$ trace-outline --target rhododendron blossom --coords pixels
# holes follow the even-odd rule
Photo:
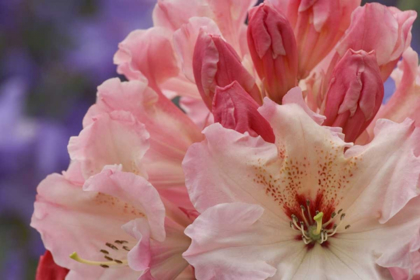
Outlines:
[[[73,279],[413,279],[420,276],[420,154],[418,56],[410,47],[412,25],[417,13],[375,3],[360,7],[360,0],[267,0],[257,6],[255,0],[158,0],[153,13],[154,26],[147,30],[135,30],[120,43],[114,59],[118,72],[129,80],[109,79],[98,87],[96,103],[89,109],[83,121],[83,130],[69,141],[68,149],[71,161],[68,170],[48,176],[39,186],[31,225],[39,231],[48,252],[39,265],[37,280],[46,277]],[[396,81],[397,89],[387,104],[383,106],[384,82],[389,76]]]

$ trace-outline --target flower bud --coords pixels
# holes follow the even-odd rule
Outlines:
[[[374,51],[368,53],[362,50],[358,51],[348,50],[344,56],[337,64],[333,72],[326,97],[324,114],[326,118],[324,125],[338,127],[342,127],[346,142],[354,142],[374,118],[381,105],[384,94],[384,88],[376,58]]]
[[[361,50],[368,52],[374,50],[376,53],[377,62],[380,68],[383,82],[388,78],[404,51],[409,47],[411,40],[411,28],[417,15],[415,11],[401,11],[395,8],[390,8],[378,3],[372,3],[356,9],[353,14],[351,24],[344,37],[337,47],[337,53],[341,58],[346,53],[348,49]]]
[[[217,86],[214,97],[212,111],[214,116],[215,122],[219,122],[223,127],[235,130],[241,133],[248,132],[250,135],[255,137],[259,135],[267,142],[274,143],[275,139],[274,133],[270,125],[266,119],[259,114],[258,109],[258,105],[239,84],[236,80],[228,86],[222,88]]]
[[[298,44],[299,64],[299,79],[306,78],[310,72],[333,48],[342,36],[350,24],[351,14],[360,4],[361,0],[290,0],[286,1],[282,0],[266,0],[287,17],[293,29]]]
[[[289,90],[297,85],[298,61],[296,41],[291,27],[288,21],[283,15],[270,5],[266,4],[262,4],[250,10],[248,33],[248,43],[251,55],[257,72],[263,83],[266,95],[276,102],[280,104],[283,97]]]
[[[217,87],[225,87],[236,80],[241,86],[258,104],[262,103],[261,95],[254,79],[248,71],[242,66],[241,61],[235,50],[218,35],[212,35],[203,31],[198,35],[193,57],[193,69],[195,81],[203,100],[211,111],[213,97]]]

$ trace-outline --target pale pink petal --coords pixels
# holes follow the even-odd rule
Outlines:
[[[205,17],[212,18],[212,13],[207,4],[207,0],[199,0],[195,1],[183,0],[158,0],[153,13],[153,17],[154,25],[164,27],[173,31],[179,30],[183,24],[187,24],[189,19],[193,17]]]
[[[381,120],[377,121],[374,132],[375,136],[369,144],[362,146],[356,146],[352,147],[346,151],[345,157],[351,160],[352,164],[351,173],[347,178],[351,183],[352,187],[347,190],[344,194],[344,198],[341,205],[348,211],[346,220],[352,220],[357,221],[372,213],[379,213],[379,223],[384,223],[388,221],[406,205],[408,201],[417,196],[420,192],[419,188],[420,160],[419,155],[420,129],[415,129],[412,121],[408,119],[400,124],[394,123],[388,120]],[[363,172],[355,172],[358,170],[363,170]]]
[[[174,31],[178,30],[183,24],[187,24],[190,18],[195,17],[207,17],[215,21],[224,37],[234,48],[238,53],[244,47],[240,45],[240,36],[243,28],[245,28],[245,21],[247,14],[247,10],[258,2],[255,0],[243,0],[239,1],[235,0],[198,0],[194,1],[186,0],[159,0],[153,13],[153,17],[155,26],[161,26]],[[242,56],[247,52],[241,52]]]
[[[136,219],[129,222],[122,227],[125,231],[139,242],[132,248],[128,254],[128,263],[131,268],[136,271],[140,271],[144,274],[149,269],[150,265],[151,258],[150,245],[150,229],[146,219],[140,219]]]
[[[198,128],[203,129],[207,126],[213,123],[214,123],[214,118],[210,111],[201,98],[199,99],[186,97],[182,97],[180,100],[180,106],[191,119],[197,126]]]
[[[119,48],[114,57],[114,63],[118,65],[117,73],[125,75],[130,80],[135,79],[139,80],[145,78],[148,80],[152,87],[156,88],[161,83],[172,77],[176,77],[179,72],[178,62],[173,49],[172,42],[172,32],[163,28],[153,27],[147,30],[137,30],[130,33],[125,40],[119,44]]]
[[[205,129],[206,141],[192,145],[188,151],[183,162],[184,171],[186,176],[186,185],[192,202],[194,206],[199,212],[203,212],[207,208],[220,203],[238,201],[242,201],[253,203],[260,201],[268,207],[271,207],[283,215],[282,209],[277,209],[277,203],[270,202],[262,188],[256,188],[251,175],[255,172],[255,168],[266,163],[276,161],[277,157],[277,150],[275,145],[266,142],[260,137],[256,138],[223,128],[220,124],[213,124]],[[250,148],[253,152],[248,152]]]
[[[420,99],[419,95],[420,91],[420,83],[418,80],[419,73],[418,66],[418,54],[413,49],[409,48],[403,53],[403,60],[399,63],[399,67],[393,72],[392,77],[394,78],[397,87],[395,92],[387,103],[387,104],[383,106],[378,113],[377,118],[385,118],[397,122],[402,122],[405,118],[409,117],[415,120],[417,126],[420,126]],[[372,134],[373,126],[372,124],[368,130],[370,134]]]
[[[300,106],[315,122],[321,125],[325,120],[325,116],[316,113],[309,108],[307,104],[303,98],[303,94],[301,88],[299,87],[295,87],[291,89],[290,89],[287,94],[283,97],[282,102],[282,104],[296,104]]]
[[[128,207],[130,204],[143,214],[143,216],[147,217],[151,233],[151,237],[159,241],[163,241],[165,238],[164,222],[165,212],[164,206],[156,189],[145,179],[132,173],[125,172],[121,172],[119,166],[106,166],[102,172],[88,179],[82,188],[86,191],[97,192],[112,196],[118,200],[126,202],[127,207],[127,211],[136,211]]]
[[[82,173],[86,179],[93,175],[100,172],[105,165],[122,164],[123,170],[147,176],[141,162],[144,155],[149,147],[149,134],[146,130],[144,125],[138,122],[131,113],[124,111],[114,111],[109,114],[104,113],[93,118],[93,123],[83,129],[78,137],[71,137],[68,147],[70,158],[81,163]]]
[[[276,239],[269,235],[277,230],[259,220],[264,211],[261,206],[242,203],[232,203],[230,204],[222,204],[209,208],[197,218],[193,224],[186,229],[185,233],[193,240],[191,245],[183,255],[195,269],[196,277],[203,280],[212,279],[266,279],[275,275],[276,270],[271,261],[274,251],[279,249],[277,242],[283,241],[284,246],[298,250],[303,245],[293,241],[293,236],[283,236],[279,234]],[[272,237],[267,240],[267,236]]]
[[[143,160],[145,168],[149,177],[149,180],[156,188],[180,186],[184,184],[184,178],[181,166],[182,160],[188,148],[193,142],[200,141],[202,137],[200,130],[184,113],[165,97],[156,93],[143,82],[137,81],[122,82],[118,79],[110,79],[102,84],[98,89],[97,104],[91,107],[84,120],[85,126],[92,122],[92,119],[98,114],[108,113],[118,110],[123,110],[131,112],[137,120],[145,125],[147,130],[150,134],[150,147]]]
[[[357,223],[352,224],[351,228],[345,232],[341,232],[336,238],[330,238],[329,250],[342,261],[352,265],[355,271],[359,271],[366,266],[366,262],[361,261],[373,253],[376,253],[373,259],[377,265],[387,268],[397,267],[400,271],[402,269],[415,274],[414,270],[418,264],[412,262],[412,253],[415,248],[419,249],[419,215],[420,211],[419,207],[420,199],[417,197],[411,201],[399,212],[392,218],[383,224],[373,214],[375,210],[372,209],[370,216],[366,216]],[[361,279],[392,279],[388,272],[381,270],[376,266],[377,271],[383,273],[382,277],[372,271],[370,276]],[[351,231],[355,227],[361,228],[361,231]],[[374,204],[376,199],[372,196],[371,200]]]
[[[389,8],[378,3],[365,4],[365,6],[357,8],[352,15],[352,22],[343,39],[338,45],[337,52],[341,58],[348,49],[359,50],[364,50],[368,52],[375,50],[378,64],[381,70],[381,75],[383,82],[387,79],[403,53],[409,46],[411,39],[411,27],[417,15],[415,11],[410,11],[402,12],[395,8]],[[381,21],[383,24],[376,24]]]
[[[167,98],[171,99],[177,96],[183,96],[201,100],[201,97],[197,88],[195,82],[192,82],[185,77],[183,73],[180,73],[177,77],[171,78],[167,80],[160,85],[160,88]]]
[[[123,228],[131,235],[138,240],[137,245],[128,253],[129,266],[135,270],[141,271],[145,270],[145,272],[140,279],[144,280],[149,279],[174,279],[184,271],[188,265],[187,261],[182,258],[182,253],[187,249],[190,244],[190,239],[183,233],[185,228],[170,219],[166,219],[165,224],[166,234],[166,239],[160,242],[150,239],[147,229],[142,218],[128,222]]]
[[[83,277],[72,279],[115,279],[117,274],[127,275],[127,279],[133,279],[133,273],[127,266],[114,269],[105,269],[98,266],[91,266],[74,261],[69,257],[73,252],[77,252],[79,256],[85,259],[101,262],[106,260],[100,250],[109,250],[109,256],[121,260],[126,259],[126,251],[122,249],[121,245],[114,243],[115,240],[124,240],[128,242],[126,246],[130,248],[137,242],[120,228],[123,224],[133,219],[145,216],[130,204],[126,209],[126,203],[106,194],[83,191],[81,187],[73,184],[58,174],[54,174],[47,177],[39,186],[32,219],[31,226],[39,231],[46,248],[51,251],[57,264],[72,270],[69,275],[78,274]],[[107,246],[106,242],[120,248],[119,250],[114,250]]]
[[[256,138],[225,129],[216,123],[203,130],[206,137],[204,142],[192,145],[185,158],[183,164],[186,177],[186,185],[195,208],[201,212],[209,207],[219,203],[239,201],[254,203],[258,202],[280,216],[284,216],[283,204],[291,203],[288,197],[293,195],[296,191],[316,195],[318,189],[329,188],[326,184],[317,184],[330,176],[322,169],[329,169],[329,173],[339,173],[345,164],[343,154],[343,149],[352,145],[344,143],[340,134],[325,127],[321,127],[297,104],[278,105],[266,98],[263,106],[259,110],[272,126],[276,139],[275,145],[266,142],[260,138]],[[328,167],[328,161],[337,160],[340,164]],[[294,176],[288,175],[290,167],[295,165]],[[298,178],[303,181],[308,180],[305,184],[295,185]],[[331,155],[325,156],[330,150],[334,151]],[[281,185],[294,187],[283,189]],[[305,141],[296,141],[296,139],[305,139]]]
[[[378,3],[374,3],[372,4],[367,4],[363,7],[359,7],[352,13],[352,22],[343,39],[338,46],[337,50],[341,57],[343,56],[348,49],[359,50],[364,50],[368,52],[372,50],[376,51],[378,65],[382,65],[388,62],[394,49],[398,39],[398,23],[393,14],[389,11],[387,7]],[[378,24],[379,21],[383,24]]]
[[[245,25],[245,21],[247,16],[248,9],[255,5],[257,1],[255,0],[207,0],[208,5],[213,14],[213,18],[219,27],[222,34],[226,39],[235,49],[238,53],[244,47],[239,45],[241,33]],[[240,53],[242,57],[246,53]]]

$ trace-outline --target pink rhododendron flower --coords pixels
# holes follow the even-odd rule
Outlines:
[[[146,30],[135,30],[120,43],[114,59],[119,74],[126,75],[127,83],[115,78],[106,81],[98,87],[97,101],[87,112],[79,135],[70,139],[68,147],[71,163],[65,172],[48,176],[39,186],[31,225],[39,231],[56,264],[68,272],[66,279],[353,279],[414,279],[420,276],[420,154],[418,56],[410,47],[412,25],[417,13],[376,4],[359,7],[361,0],[267,0],[255,8],[256,0],[158,0],[153,13],[154,26]],[[396,81],[397,91],[386,105],[382,105],[384,93],[383,83],[390,75]],[[170,100],[179,96],[177,106]]]
[[[252,279],[304,279],[308,277],[314,279],[337,278],[386,279],[390,278],[388,267],[400,266],[408,268],[410,242],[418,237],[420,221],[419,192],[420,158],[419,153],[420,130],[414,128],[413,122],[408,120],[398,124],[383,120],[377,123],[374,140],[366,146],[352,146],[342,140],[343,135],[327,127],[321,126],[296,104],[276,105],[268,99],[259,111],[270,123],[276,135],[276,141],[273,145],[261,139],[226,129],[217,124],[209,126],[205,131],[206,140],[191,147],[184,161],[188,189],[194,206],[202,213],[185,232],[194,241],[184,256],[195,268],[197,279],[239,279],[248,277]]]

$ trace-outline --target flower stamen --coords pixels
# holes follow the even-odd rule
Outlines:
[[[109,257],[107,259],[112,261],[103,262],[97,261],[92,261],[81,258],[76,252],[73,252],[70,256],[70,258],[76,261],[84,264],[96,266],[100,266],[104,268],[108,268],[111,266],[117,266],[124,265],[128,265],[128,261],[126,260],[121,260],[123,261],[113,259]]]
[[[336,234],[344,219],[347,214],[343,213],[343,209],[341,209],[337,212],[332,212],[330,218],[327,222],[323,223],[324,213],[318,210],[315,211],[316,215],[312,217],[310,213],[310,201],[306,199],[306,208],[304,205],[300,205],[301,211],[301,216],[302,222],[295,214],[291,214],[290,227],[300,233],[303,241],[305,245],[316,242],[322,244],[328,240],[328,238]],[[346,225],[344,229],[347,230],[351,225]],[[339,221],[336,220],[339,215]]]

